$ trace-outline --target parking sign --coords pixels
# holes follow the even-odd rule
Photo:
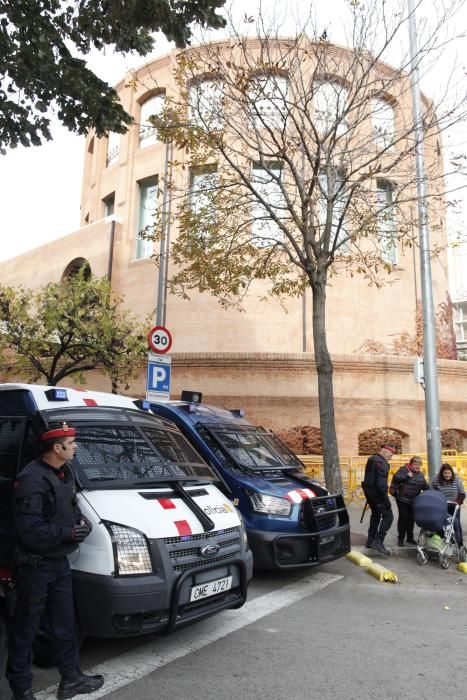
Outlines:
[[[147,378],[146,400],[153,400],[170,399],[171,368],[171,357],[166,355],[162,356],[148,353]]]

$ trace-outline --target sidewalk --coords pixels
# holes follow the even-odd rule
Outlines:
[[[374,550],[367,550],[365,546],[370,517],[370,510],[367,508],[362,524],[360,521],[365,501],[355,502],[353,501],[347,504],[347,508],[349,515],[351,531],[351,548],[367,552],[371,551],[371,556],[376,558],[379,557],[386,558]],[[414,557],[417,551],[415,546],[407,545],[400,547],[397,544],[397,522],[398,512],[397,505],[394,498],[390,497],[394,517],[394,521],[384,543],[391,551],[393,556]],[[461,521],[465,539],[467,539],[467,506],[461,507]],[[416,540],[419,529],[416,525],[414,535]]]

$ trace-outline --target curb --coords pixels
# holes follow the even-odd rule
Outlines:
[[[376,551],[363,546],[353,546],[351,550],[359,552],[368,557],[371,553],[371,558],[373,558],[386,561],[394,557],[411,558],[412,556],[415,558],[417,550],[415,546],[400,547],[396,545],[392,546],[389,546],[385,543],[391,551],[391,557],[388,557]]]

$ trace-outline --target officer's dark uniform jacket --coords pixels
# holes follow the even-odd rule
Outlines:
[[[409,478],[409,466],[406,464],[399,469],[394,475],[392,484],[396,487],[395,499],[405,503],[412,504],[416,496],[423,491],[427,490],[431,487],[426,480],[422,472],[413,472],[413,476]]]
[[[368,500],[372,500],[378,502],[389,502],[387,493],[388,489],[388,484],[389,464],[383,456],[379,454],[375,454],[369,458],[366,465],[364,478],[362,485],[365,494]]]
[[[77,548],[78,544],[72,541],[72,529],[82,517],[78,507],[74,477],[70,466],[66,464],[58,471],[42,460],[38,459],[28,464],[20,473],[15,486],[15,522],[19,552],[38,555],[47,559],[57,559],[70,553]]]

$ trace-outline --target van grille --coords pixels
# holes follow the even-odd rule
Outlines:
[[[173,570],[178,572],[201,567],[207,564],[227,561],[239,557],[241,553],[241,546],[242,538],[239,528],[234,527],[209,533],[205,533],[183,537],[172,537],[164,539],[168,552]],[[206,545],[217,545],[219,549],[210,557],[202,556],[201,551]]]
[[[164,538],[164,542],[169,545],[174,544],[181,542],[185,543],[189,541],[202,540],[220,536],[221,535],[237,532],[237,528],[235,527],[208,533],[203,533],[183,536],[179,536]]]

